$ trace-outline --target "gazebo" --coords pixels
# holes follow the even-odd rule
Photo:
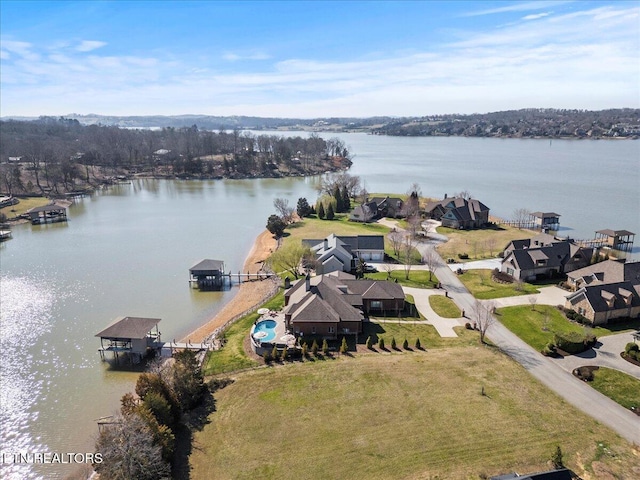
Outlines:
[[[105,352],[112,352],[117,364],[119,361],[119,354],[128,354],[130,358],[131,363],[139,363],[146,353],[148,349],[153,349],[160,341],[160,333],[158,329],[158,325],[161,319],[156,318],[128,317],[118,317],[107,327],[103,330],[95,335],[101,339],[101,347],[99,351],[102,359],[105,360]]]

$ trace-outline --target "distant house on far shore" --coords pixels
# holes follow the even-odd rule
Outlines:
[[[397,197],[374,197],[361,205],[354,208],[350,215],[349,220],[359,222],[370,222],[382,217],[402,218],[403,214],[404,201]]]

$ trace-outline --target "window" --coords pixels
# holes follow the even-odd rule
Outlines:
[[[381,310],[382,308],[382,301],[371,301],[370,308],[374,310]]]
[[[311,330],[312,334],[316,334],[316,327],[314,326],[312,326]]]
[[[328,328],[328,332],[330,333],[334,333],[334,328],[335,327],[331,326]]]
[[[506,271],[507,274],[513,276],[514,276],[514,269],[510,268],[507,268]]]

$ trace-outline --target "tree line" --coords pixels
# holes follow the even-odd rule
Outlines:
[[[5,193],[61,193],[101,183],[106,175],[118,175],[145,172],[152,175],[198,178],[224,178],[272,177],[315,174],[348,168],[351,164],[349,148],[336,137],[326,140],[313,133],[308,138],[271,135],[257,135],[239,130],[214,132],[200,129],[195,125],[180,128],[168,127],[156,130],[129,129],[102,125],[83,125],[72,119],[43,117],[35,121],[0,121],[0,189]]]

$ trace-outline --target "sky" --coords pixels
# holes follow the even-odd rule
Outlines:
[[[26,116],[80,114],[126,115],[167,115],[194,114],[308,118],[329,117],[422,116],[450,113],[477,113],[526,108],[566,108],[573,109],[640,108],[640,1],[388,1],[178,1],[58,1],[0,0],[0,116]]]

